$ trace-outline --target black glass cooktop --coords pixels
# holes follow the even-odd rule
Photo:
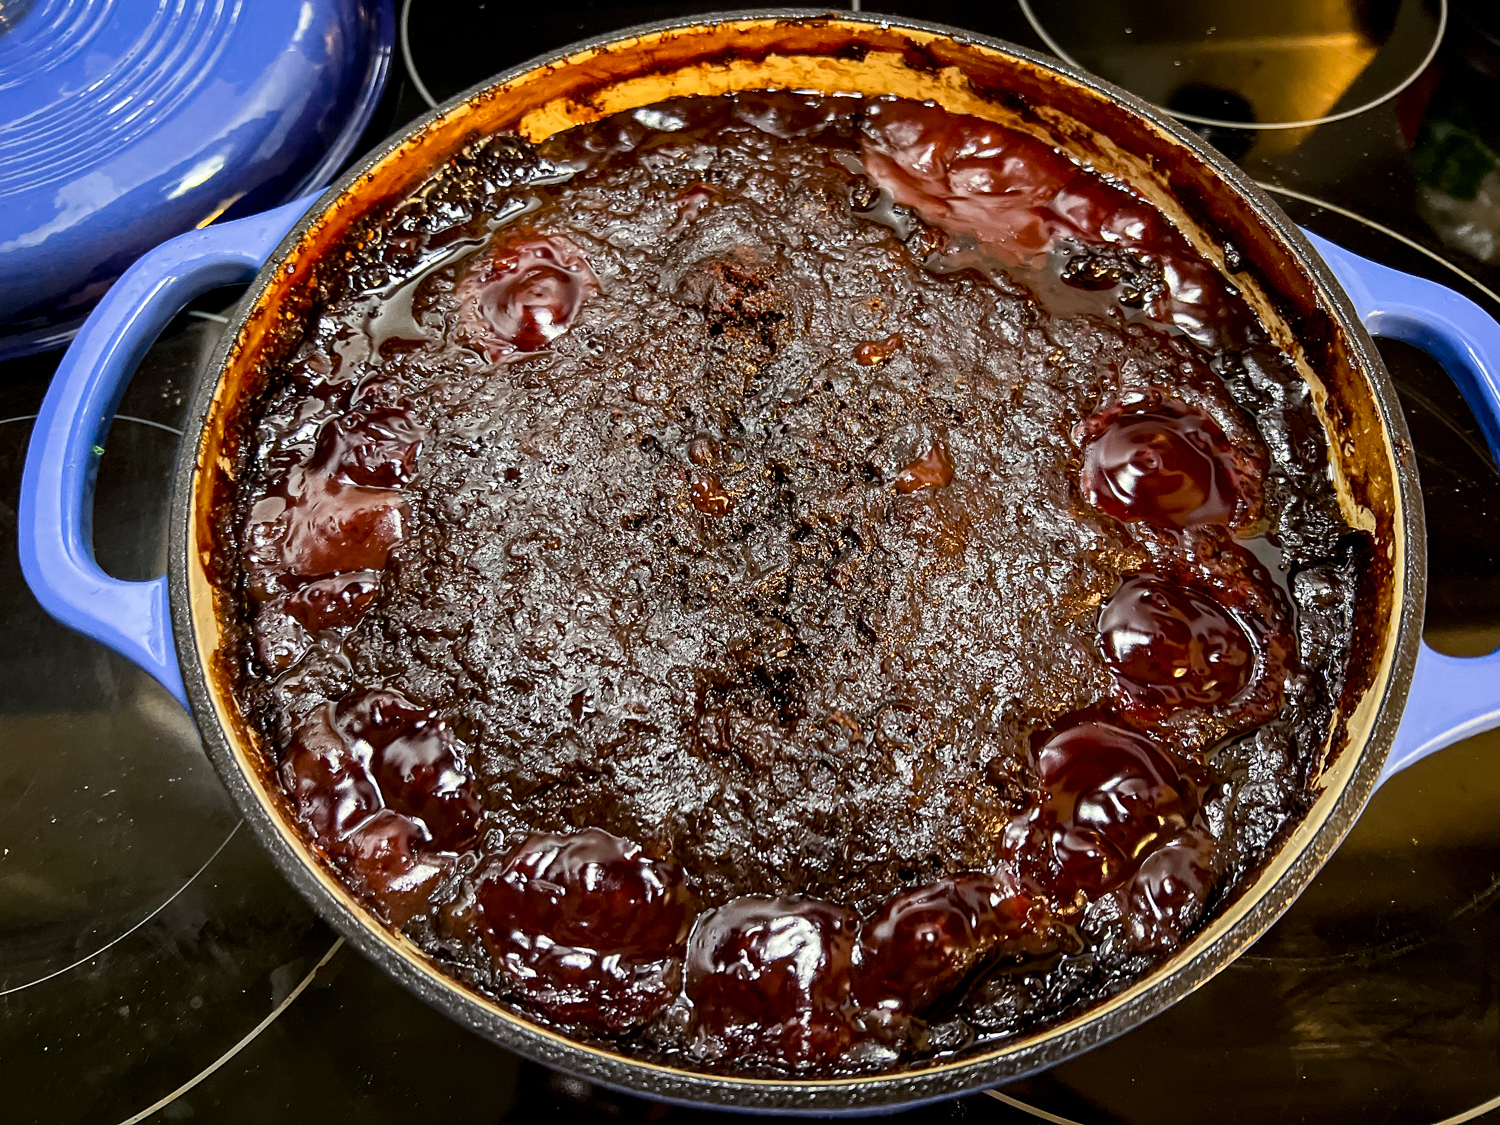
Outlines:
[[[427,1009],[342,945],[275,873],[231,809],[182,710],[140,671],[46,618],[23,585],[15,555],[15,506],[29,425],[56,361],[55,355],[0,364],[0,877],[0,1117],[9,1122],[408,1122],[421,1120],[683,1122],[712,1116],[617,1095],[520,1061]],[[1427,1123],[1470,1120],[1500,1106],[1500,734],[1454,746],[1389,782],[1309,891],[1261,943],[1211,983],[1155,1021],[1075,1061],[1002,1090],[910,1112],[910,1121],[1141,1123],[1178,1120]],[[1296,220],[1362,254],[1455,287],[1500,317],[1500,13],[1488,0],[985,0],[871,1],[868,7],[949,23],[1064,55],[1187,117],[1269,189]],[[1431,531],[1430,642],[1453,654],[1485,653],[1500,643],[1500,482],[1475,423],[1444,373],[1416,350],[1382,345],[1415,434]],[[147,577],[163,569],[168,481],[186,393],[235,296],[224,292],[178,318],[147,356],[108,437],[94,512],[99,559],[120,577]],[[456,91],[545,49],[635,22],[711,10],[715,5],[586,3],[517,6],[497,0],[415,0],[405,21],[405,52],[367,145]]]

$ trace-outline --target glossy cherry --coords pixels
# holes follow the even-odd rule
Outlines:
[[[380,571],[360,570],[313,581],[303,586],[285,599],[285,611],[306,628],[313,631],[350,626],[356,623],[373,600],[379,589]]]
[[[1142,949],[1159,952],[1177,948],[1193,925],[1203,916],[1216,879],[1214,842],[1200,830],[1190,830],[1167,842],[1145,859],[1131,880],[1121,891],[1134,942]]]
[[[481,917],[481,930],[510,989],[553,1017],[606,1030],[621,1031],[648,1021],[673,998],[679,977],[681,952],[694,914],[693,902],[674,863],[649,859],[636,844],[593,827],[571,835],[532,833],[504,858],[486,860],[475,880],[475,898]]]
[[[427,718],[428,713],[400,692],[390,689],[377,689],[349,697],[340,704],[337,710],[340,727],[356,738],[375,746],[382,746]]]
[[[937,490],[948,486],[953,481],[954,467],[949,452],[942,443],[933,443],[920,455],[897,472],[894,481],[895,491],[900,494],[906,494],[925,489]]]
[[[280,768],[281,782],[302,820],[325,848],[336,847],[349,833],[383,806],[380,792],[369,771],[367,751],[351,743],[335,726],[332,705],[318,709],[298,728]]]
[[[434,856],[427,846],[430,842],[423,825],[386,808],[373,815],[350,834],[342,849],[342,866],[356,877],[365,890],[380,906],[388,921],[399,926],[424,909],[435,886],[451,866],[452,857]]]
[[[1083,720],[1053,733],[1035,753],[1043,797],[1037,816],[1051,854],[1044,876],[1060,899],[1070,899],[1077,888],[1094,895],[1121,883],[1153,848],[1184,829],[1197,808],[1197,792],[1164,751],[1145,735],[1099,720]]]
[[[1230,525],[1243,519],[1245,503],[1229,442],[1214,421],[1179,402],[1154,396],[1150,402],[1109,408],[1086,422],[1081,485],[1085,499],[1102,511],[1125,522],[1143,522],[1161,528],[1180,528],[1208,524]]]
[[[457,752],[457,741],[443,722],[394,691],[375,691],[363,695],[339,707],[340,725],[346,737],[367,750],[370,771],[388,807],[421,822],[434,847],[444,851],[463,851],[473,844],[478,830],[480,805],[469,776]]]
[[[863,926],[861,937],[861,964],[856,992],[865,1004],[888,1004],[917,1014],[955,990],[981,966],[1001,956],[1044,954],[1055,942],[1037,903],[1009,882],[986,874],[971,873],[902,891],[887,901]]]
[[[480,808],[472,782],[457,753],[455,739],[440,720],[394,691],[372,691],[315,712],[298,730],[281,768],[282,782],[302,818],[322,845],[338,852],[352,832],[384,808],[414,821],[424,843],[442,851],[462,851],[472,844],[477,834]]]
[[[274,676],[297,664],[312,646],[313,640],[304,627],[287,612],[287,597],[283,595],[261,603],[255,608],[253,622],[255,652],[260,661]]]
[[[404,537],[407,508],[397,493],[344,484],[324,474],[298,470],[283,497],[270,496],[256,504],[248,529],[250,566],[265,575],[309,579],[350,571],[383,570],[392,550]]]
[[[425,433],[400,409],[377,407],[353,411],[326,424],[320,434],[318,451],[314,463],[345,483],[380,488],[399,488],[411,482]]]
[[[1029,136],[977,118],[950,114],[940,108],[911,102],[877,102],[868,109],[861,153],[868,175],[876,185],[889,191],[896,202],[913,209],[928,221],[980,240],[1014,261],[1029,262],[1044,254],[1066,224],[1049,204],[1078,172],[1077,166],[1048,145]]]
[[[694,927],[688,948],[685,991],[695,1005],[694,1024],[705,1053],[764,1062],[795,1069],[828,1065],[853,1042],[848,1009],[852,991],[852,966],[859,919],[841,906],[810,899],[746,896],[702,916]]]
[[[586,299],[599,292],[598,280],[579,249],[561,235],[547,235],[502,244],[480,260],[462,279],[458,291],[463,304],[462,320],[472,341],[493,361],[543,351],[569,329]]]
[[[1225,607],[1204,592],[1146,575],[1137,575],[1124,580],[1101,610],[1098,629],[1102,654],[1129,701],[1165,712],[1191,707],[1216,707],[1229,701],[1245,689],[1255,672],[1257,648],[1247,631]]]
[[[655,958],[680,952],[691,921],[691,900],[674,863],[648,858],[639,846],[595,827],[569,835],[533,833],[514,849],[498,872],[483,883],[480,900],[491,918],[535,934],[544,934],[558,943],[620,956]]]

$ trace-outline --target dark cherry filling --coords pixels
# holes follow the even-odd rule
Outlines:
[[[1113,406],[1091,417],[1083,426],[1084,446],[1081,484],[1085,498],[1098,509],[1127,523],[1143,522],[1159,528],[1182,528],[1206,524],[1229,525],[1245,522],[1251,515],[1253,494],[1240,486],[1244,476],[1227,439],[1213,420],[1177,401],[1152,393],[1143,402]]]
[[[872,104],[867,119],[862,148],[863,162],[873,182],[891,192],[896,202],[915,210],[927,220],[1006,252],[1013,263],[1031,262],[1044,256],[1066,223],[1050,204],[1079,171],[1071,161],[1035,138],[978,119],[957,117],[939,108],[904,102]]]
[[[861,963],[856,993],[863,1004],[888,1006],[917,1015],[954,992],[981,968],[1004,956],[1041,956],[1056,947],[1056,937],[1041,904],[1004,880],[981,873],[970,873],[900,892],[864,923],[861,936]]]
[[[1082,248],[1087,259],[1099,249],[1127,251],[1152,277],[1149,286],[1122,286],[1121,303],[1139,306],[1154,291],[1148,309],[1156,319],[1181,329],[1202,343],[1211,344],[1240,320],[1222,278],[1157,211],[1033,137],[978,118],[951,114],[941,108],[907,101],[880,101],[871,105],[864,123],[861,155],[869,178],[899,203],[946,231],[973,239],[1012,265],[1041,267],[1052,249],[1066,242]],[[1082,288],[1097,290],[1121,285],[1116,269],[1064,270],[1065,280]]]
[[[1042,791],[1041,802],[1032,815],[1043,836],[1042,863],[1036,874],[1061,902],[1070,900],[1078,888],[1094,896],[1121,884],[1154,848],[1186,829],[1198,809],[1197,788],[1173,763],[1164,750],[1145,735],[1101,720],[1086,719],[1050,735],[1035,754]]]
[[[308,464],[291,469],[279,489],[257,502],[249,513],[247,558],[252,594],[264,598],[312,579],[352,572],[383,571],[392,549],[402,540],[409,512],[398,488],[409,482],[422,441],[421,431],[399,410],[381,408],[356,411],[323,425],[316,450]],[[287,606],[294,617],[321,616],[314,604],[325,599],[323,593],[310,593],[301,613]],[[353,622],[347,619],[319,624],[303,621],[311,629]],[[344,606],[351,611],[359,591]]]
[[[461,327],[470,342],[493,362],[543,351],[568,330],[586,299],[599,291],[597,279],[579,249],[562,236],[550,235],[501,244],[486,254],[463,278],[458,288],[462,302]]]
[[[424,435],[400,409],[378,407],[343,416],[326,425],[321,432],[316,464],[327,466],[343,483],[376,488],[395,489],[411,482]]]
[[[398,404],[377,405],[369,399],[392,396],[379,384],[364,389],[351,407],[321,427],[311,458],[288,472],[280,485],[252,506],[246,528],[248,594],[256,602],[255,639],[257,655],[276,674],[296,664],[313,644],[312,633],[354,627],[375,599],[391,551],[402,541],[410,512],[399,491],[412,480],[425,433]]]
[[[352,626],[361,617],[379,590],[380,572],[372,570],[360,570],[310,582],[285,598],[285,611],[307,629],[315,631],[331,628]]]
[[[393,691],[376,691],[350,701],[338,708],[346,735],[371,747],[370,769],[389,806],[424,823],[436,847],[448,851],[463,851],[475,841],[481,809],[468,775],[455,750],[456,740],[443,722]]]
[[[1214,844],[1202,829],[1186,830],[1151,853],[1120,892],[1137,947],[1154,951],[1169,951],[1179,946],[1190,928],[1200,920],[1218,874]]]
[[[617,1032],[648,1022],[669,1002],[679,986],[682,950],[696,910],[675,864],[648,858],[636,844],[593,828],[571,835],[531,834],[506,857],[486,859],[475,879],[475,897],[481,916],[481,930],[511,991],[551,1016]]]
[[[859,918],[844,907],[811,899],[746,896],[700,916],[689,940],[685,991],[694,1004],[694,1016],[700,1047],[705,1055],[773,1063],[799,1070],[831,1064],[854,1040],[849,1009],[852,991],[854,954]]]
[[[354,873],[393,924],[400,925],[425,909],[436,885],[452,868],[452,856],[430,851],[431,839],[422,823],[384,808],[377,812],[351,833],[342,849],[347,869]]]
[[[316,578],[342,572],[384,569],[391,550],[402,540],[407,518],[406,506],[397,492],[341,483],[325,474],[309,470],[293,470],[283,497],[272,496],[260,501],[251,512],[249,562],[268,590],[292,580]]]
[[[1257,645],[1233,615],[1215,600],[1192,588],[1171,584],[1149,575],[1137,575],[1124,581],[1102,608],[1099,621],[1099,635],[1102,652],[1124,694],[1135,704],[1165,713],[1193,706],[1213,708],[1232,700],[1250,683],[1257,662]]]
[[[477,837],[480,808],[467,768],[456,752],[456,741],[441,720],[394,691],[373,691],[318,710],[299,727],[280,768],[281,780],[299,815],[323,848],[340,860],[396,922],[423,908],[436,873],[448,863],[432,853],[455,853],[471,847]]]
[[[321,845],[331,848],[383,806],[382,795],[370,772],[368,748],[346,739],[334,721],[332,704],[316,711],[297,731],[280,768],[281,780],[299,815]]]
[[[900,494],[908,494],[919,490],[944,488],[950,484],[954,475],[954,468],[950,455],[942,443],[934,443],[916,459],[898,471],[894,483],[895,491]]]
[[[1147,543],[1153,555],[1152,572],[1126,578],[1100,616],[1100,649],[1114,676],[1115,702],[1134,723],[1169,722],[1177,712],[1202,707],[1226,733],[1268,721],[1283,706],[1288,672],[1296,667],[1296,652],[1286,600],[1256,557],[1219,528],[1192,529]],[[1137,629],[1146,633],[1154,624],[1162,629],[1160,641],[1146,642],[1133,636]],[[1249,645],[1243,662],[1236,649]]]

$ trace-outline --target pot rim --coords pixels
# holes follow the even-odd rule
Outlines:
[[[1194,132],[1134,95],[1060,60],[987,36],[927,21],[882,15],[814,9],[749,9],[644,23],[566,45],[484,80],[429,111],[365,157],[325,191],[280,242],[250,285],[196,384],[174,479],[168,569],[173,633],[186,691],[209,757],[236,804],[281,873],[343,937],[413,993],[457,1022],[526,1057],[626,1092],[683,1104],[787,1113],[876,1112],[970,1093],[1044,1069],[1124,1033],[1178,1001],[1222,970],[1265,932],[1299,895],[1343,839],[1372,793],[1394,737],[1413,672],[1425,605],[1425,529],[1414,458],[1398,455],[1411,447],[1405,421],[1384,363],[1337,280],[1300,230],[1249,177]],[[216,711],[214,686],[198,652],[188,574],[201,441],[217,392],[249,319],[274,275],[294,257],[304,236],[361,178],[442,117],[494,87],[587,51],[655,33],[688,30],[744,21],[849,24],[934,35],[1014,58],[1117,104],[1184,147],[1235,193],[1311,279],[1316,295],[1348,342],[1351,361],[1367,382],[1392,453],[1394,529],[1402,560],[1392,577],[1399,597],[1383,688],[1377,680],[1367,691],[1380,699],[1362,747],[1353,735],[1338,756],[1340,764],[1322,821],[1294,855],[1290,836],[1263,862],[1261,872],[1220,913],[1221,917],[1242,901],[1248,906],[1226,927],[1214,922],[1173,956],[1123,991],[1062,1021],[965,1058],[933,1061],[894,1073],[811,1079],[726,1077],[627,1057],[576,1041],[474,993],[399,945],[385,926],[335,886],[310,855],[294,846],[253,778],[242,768]],[[1264,872],[1284,858],[1284,867],[1272,880]],[[1222,929],[1210,943],[1197,947],[1215,928]]]

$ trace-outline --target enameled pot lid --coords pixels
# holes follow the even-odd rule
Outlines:
[[[394,23],[391,0],[0,0],[0,359],[65,343],[93,303],[142,252],[183,231],[276,205],[326,181],[346,161],[375,108],[389,67]]]

